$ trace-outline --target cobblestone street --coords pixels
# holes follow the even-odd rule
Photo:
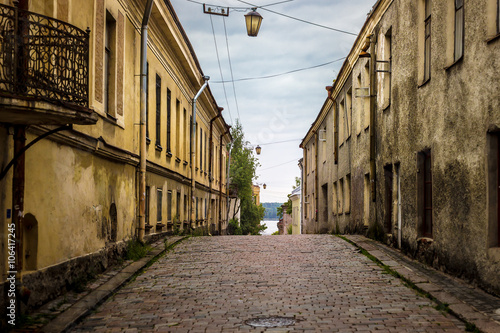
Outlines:
[[[298,236],[272,236],[198,237],[188,239],[161,258],[133,281],[120,290],[71,331],[80,332],[203,332],[262,331],[283,332],[287,331],[336,332],[462,332],[466,329],[462,322],[435,309],[436,304],[407,287],[398,279],[390,275],[344,240],[330,235],[302,235]],[[295,318],[295,324],[284,327],[272,328],[252,327],[247,320],[272,316]]]

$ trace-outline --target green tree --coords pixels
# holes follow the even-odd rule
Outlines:
[[[280,219],[282,219],[284,213],[291,215],[292,211],[292,202],[290,198],[291,194],[287,194],[288,199],[284,204],[278,207],[277,208],[277,214]],[[301,181],[300,177],[295,177],[295,185],[291,187],[294,191],[298,186],[299,188]]]
[[[244,135],[241,123],[237,120],[235,126],[232,126],[231,133],[233,140],[231,151],[231,157],[229,174],[230,178],[230,186],[236,190],[239,199],[239,206],[235,203],[234,215],[230,219],[235,219],[237,213],[241,210],[240,216],[240,227],[244,235],[249,234],[257,235],[261,231],[266,229],[266,225],[261,225],[260,222],[264,216],[265,208],[261,205],[257,206],[253,200],[252,191],[252,186],[253,182],[256,178],[256,168],[259,166],[257,158],[253,156],[253,150],[250,146],[249,142],[245,141]]]

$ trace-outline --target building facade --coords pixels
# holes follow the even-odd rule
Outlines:
[[[1,55],[2,77],[0,81],[0,164],[3,170],[0,185],[1,226],[3,236],[8,234],[10,225],[15,225],[20,235],[17,258],[23,258],[17,271],[24,287],[32,292],[27,306],[36,306],[55,296],[87,273],[101,271],[124,250],[126,241],[136,237],[140,228],[139,222],[140,100],[140,43],[145,1],[135,0],[93,0],[89,1],[57,0],[19,1],[19,11],[10,0],[3,0],[0,9],[2,50],[6,50],[13,35],[30,36]],[[204,82],[204,76],[193,49],[169,1],[154,0],[148,26],[146,88],[146,138],[145,232],[148,238],[170,232],[189,232],[198,229],[215,234],[224,233],[226,228],[226,182],[227,146],[231,139],[229,129],[208,86],[197,99],[195,135],[192,130],[193,99]],[[57,128],[52,134],[45,137],[25,151],[23,160],[17,159],[14,168],[5,168],[23,146]],[[2,247],[0,266],[4,283],[9,269],[9,255],[6,247]],[[20,23],[17,31],[12,30],[17,16]],[[13,65],[21,68],[13,73],[9,70]],[[191,141],[195,143],[195,154],[191,154]],[[20,167],[24,174],[21,185],[19,179]],[[22,219],[14,221],[19,212]],[[20,210],[18,200],[25,206]]]
[[[490,291],[500,293],[500,273],[499,156],[500,100],[497,93],[500,87],[500,61],[497,55],[500,50],[500,4],[498,0],[460,1],[425,1],[379,0],[375,4],[332,86],[327,87],[328,97],[301,145],[304,152],[303,173],[304,233],[328,232],[363,233],[401,248],[406,253],[435,267],[476,282]],[[326,149],[326,160],[322,154]]]

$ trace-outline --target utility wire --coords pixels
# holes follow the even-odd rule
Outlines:
[[[226,45],[229,63],[229,65],[231,76],[231,80],[233,89],[233,93],[235,101],[238,118],[241,120],[237,98],[234,81],[232,66],[230,54],[228,39],[227,31],[225,21],[225,17],[222,17],[224,25],[224,29],[226,40]]]
[[[264,143],[258,144],[259,146],[275,144],[290,142],[296,141],[300,141],[303,139],[290,139],[292,140],[287,140],[274,142]]]
[[[318,24],[308,21],[294,17],[281,13],[265,8],[254,5],[245,1],[240,0],[236,0],[240,2],[254,7],[261,8],[266,11],[282,16],[299,21],[305,23],[320,27],[338,32],[355,36],[359,35],[357,34],[343,30],[338,29]]]
[[[278,167],[283,165],[288,164],[292,162],[298,162],[299,158],[295,158],[295,159],[273,166],[262,169],[257,170],[260,171],[258,172],[262,171]]]
[[[221,78],[223,81],[224,82],[221,64],[220,65],[220,60],[218,50],[216,39],[216,37],[213,24],[212,15],[210,15],[210,19],[213,35],[216,52]],[[233,123],[233,122],[230,110],[229,104],[225,87],[224,83],[223,85],[223,89],[227,106],[228,106],[228,112],[230,117],[231,123],[232,125]]]
[[[257,77],[244,78],[233,80],[233,82],[246,81],[252,80],[267,79],[285,75],[297,72],[303,71],[320,67],[328,65],[345,59],[347,57],[343,57],[338,59],[325,63],[308,67],[292,70],[282,73],[269,75],[265,76]],[[212,81],[212,83],[225,83],[230,82],[232,81]]]

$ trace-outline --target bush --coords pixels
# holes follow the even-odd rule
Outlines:
[[[229,222],[228,226],[227,231],[229,235],[242,235],[242,231],[241,227],[240,227],[237,219],[231,219]]]
[[[287,227],[287,232],[288,234],[292,234],[293,230],[293,228],[291,224]]]
[[[279,235],[279,230],[278,230],[274,232],[273,231],[272,235]]]

